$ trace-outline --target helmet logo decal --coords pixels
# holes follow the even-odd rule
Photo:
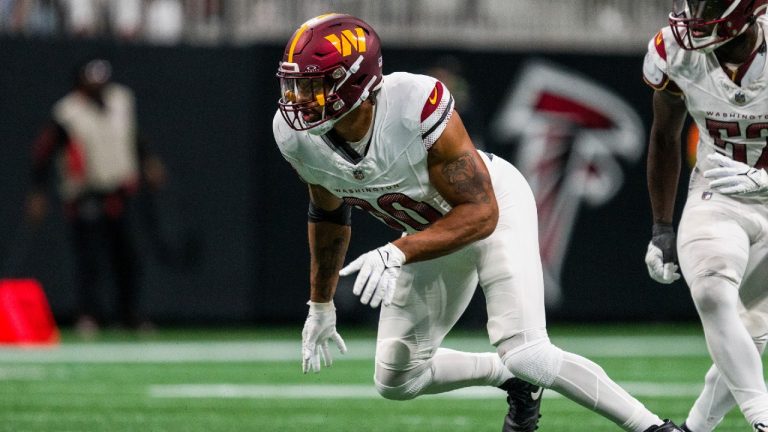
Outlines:
[[[353,49],[359,53],[364,53],[366,50],[366,43],[365,34],[362,28],[356,26],[354,34],[351,30],[342,30],[341,35],[333,34],[324,37],[329,41],[344,58],[352,54]]]
[[[320,70],[319,66],[313,64],[311,65],[306,66],[305,71],[306,72],[317,72]]]

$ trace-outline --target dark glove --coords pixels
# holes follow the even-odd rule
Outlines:
[[[652,229],[652,239],[649,244],[645,259],[649,274],[655,281],[665,284],[669,284],[679,279],[680,275],[678,271],[676,248],[676,238],[674,230],[671,224],[661,223],[655,223]]]

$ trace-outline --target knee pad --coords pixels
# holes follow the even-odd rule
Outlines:
[[[530,342],[506,353],[502,358],[502,361],[509,370],[516,376],[535,385],[541,386],[546,388],[550,388],[561,369],[563,358],[563,351],[551,344],[548,338]]]
[[[421,394],[424,389],[432,380],[432,372],[431,368],[427,368],[414,377],[400,385],[387,385],[398,381],[397,379],[385,382],[380,381],[378,374],[374,378],[375,388],[380,395],[386,399],[403,401],[413,399]]]
[[[401,339],[391,338],[380,340],[377,345],[376,358],[376,367],[391,371],[407,371],[415,366],[412,361],[412,352],[410,346]]]
[[[384,398],[392,400],[407,400],[415,398],[431,380],[431,369],[423,367],[413,360],[411,347],[400,338],[380,339],[377,345],[374,380],[377,391]]]

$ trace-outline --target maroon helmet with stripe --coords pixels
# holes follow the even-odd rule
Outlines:
[[[382,82],[382,59],[379,37],[370,25],[359,19],[350,15],[331,13],[310,19],[294,32],[287,45],[277,73],[281,87],[281,96],[278,102],[280,112],[291,127],[296,130],[306,130],[314,134],[323,134],[329,131],[337,121],[367,99],[373,91],[379,88]]]
[[[669,24],[676,40],[681,47],[687,50],[697,50],[712,51],[745,32],[755,20],[757,16],[765,12],[766,0],[673,0],[673,10],[669,17]]]

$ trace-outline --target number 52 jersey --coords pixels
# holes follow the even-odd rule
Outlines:
[[[657,90],[668,90],[681,93],[684,98],[688,111],[700,131],[697,153],[697,166],[702,172],[715,167],[707,158],[708,154],[718,152],[739,161],[758,168],[768,168],[768,68],[765,40],[744,65],[736,69],[727,71],[720,64],[714,53],[684,50],[676,42],[669,27],[664,27],[649,43],[643,69],[643,77],[647,84]],[[756,22],[762,29],[762,34],[768,34],[768,17],[762,15]]]
[[[449,91],[440,81],[428,76],[398,72],[386,76],[375,100],[372,128],[367,146],[361,155],[348,143],[335,136],[333,131],[319,137],[304,131],[294,131],[277,112],[273,121],[274,137],[282,154],[305,182],[322,186],[348,204],[368,212],[394,229],[410,232],[423,230],[451,209],[450,205],[429,182],[427,163],[427,152],[444,130],[453,112],[454,101]]]

